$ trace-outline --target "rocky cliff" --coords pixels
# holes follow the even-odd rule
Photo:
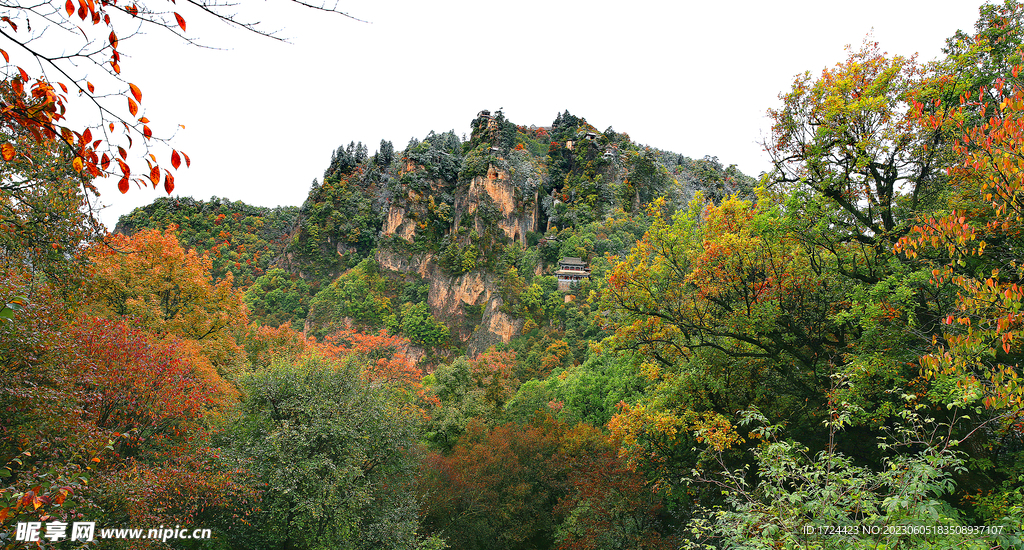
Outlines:
[[[525,202],[517,196],[512,177],[506,170],[489,165],[485,175],[475,177],[461,186],[446,185],[443,181],[430,181],[429,189],[421,193],[410,189],[406,194],[389,206],[382,231],[384,237],[397,237],[408,243],[431,237],[423,230],[430,215],[437,210],[435,196],[445,193],[455,195],[449,214],[451,221],[442,236],[453,241],[460,238],[460,228],[470,228],[477,234],[485,234],[491,227],[514,246],[522,246],[527,232],[537,230],[539,213],[536,193]],[[403,273],[416,273],[429,283],[428,303],[433,315],[448,326],[457,340],[466,343],[469,354],[474,355],[499,342],[508,342],[522,329],[522,322],[500,311],[501,301],[497,286],[498,277],[487,269],[473,269],[465,273],[453,274],[443,269],[437,254],[429,252],[411,252],[400,247],[385,245],[379,248],[375,259],[382,269]]]

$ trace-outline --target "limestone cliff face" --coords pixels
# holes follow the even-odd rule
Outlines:
[[[526,232],[537,230],[539,211],[539,195],[535,192],[528,202],[517,200],[514,185],[507,172],[496,168],[492,165],[488,167],[487,176],[477,176],[471,180],[467,190],[456,197],[456,211],[465,215],[474,215],[474,227],[481,233],[484,221],[477,214],[481,204],[489,204],[494,206],[498,212],[497,226],[512,242],[524,242]]]
[[[465,227],[471,227],[480,235],[485,234],[485,227],[497,228],[503,236],[513,243],[525,243],[527,231],[537,231],[539,220],[539,202],[537,194],[524,200],[519,196],[508,172],[491,165],[485,174],[454,186],[439,180],[429,181],[429,188],[421,184],[422,193],[409,188],[392,201],[386,214],[382,230],[383,236],[396,236],[411,244],[425,237],[418,233],[438,205],[430,195],[440,196],[443,192],[454,198],[451,208],[451,226],[447,233],[464,244],[469,235]],[[492,273],[478,269],[459,275],[450,275],[442,269],[435,254],[429,252],[409,253],[384,245],[377,253],[376,260],[381,268],[402,273],[416,272],[429,283],[428,303],[435,318],[447,325],[456,339],[466,344],[472,356],[499,342],[507,342],[522,329],[522,321],[499,311],[502,302],[497,287],[498,277]],[[413,173],[422,168],[408,162],[402,173]]]
[[[522,322],[499,311],[502,302],[495,283],[496,278],[493,274],[478,270],[456,276],[446,275],[437,263],[434,255],[429,253],[414,254],[410,255],[383,248],[376,254],[376,260],[381,268],[399,272],[416,272],[429,282],[428,304],[434,316],[449,327],[455,337],[468,344],[469,355],[475,355],[500,342],[506,343],[522,329]],[[483,312],[474,316],[474,310]]]
[[[387,236],[392,235],[397,235],[408,242],[412,242],[415,232],[415,223],[413,219],[408,218],[406,208],[398,205],[392,205],[389,209],[383,227],[383,234]]]

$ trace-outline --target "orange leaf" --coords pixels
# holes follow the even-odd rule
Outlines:
[[[126,150],[122,147],[118,146],[118,152],[122,159],[126,159],[127,158],[127,154]]]
[[[105,172],[108,168],[110,163],[110,159],[106,153],[105,152],[102,156],[101,163],[101,167]]]
[[[108,39],[112,47],[116,49],[118,45],[118,39],[116,35],[112,30],[109,35]]]
[[[0,146],[0,154],[5,161],[11,161],[15,155],[15,148],[9,143],[5,143]]]
[[[152,137],[152,132],[148,125],[144,125],[143,128],[143,133],[144,135],[147,139]]]
[[[150,122],[150,120],[146,117],[144,116],[140,118],[139,121],[140,122],[145,124]]]
[[[58,84],[61,88],[64,93],[68,93],[68,89],[64,83],[60,82]]]
[[[10,61],[9,56],[5,50],[0,49],[0,53],[4,58],[6,62],[9,62]]]
[[[118,187],[119,191],[123,194],[127,193],[129,188],[128,181],[128,177],[124,176],[119,180]]]
[[[153,184],[154,188],[156,187],[160,180],[160,170],[158,166],[153,166],[150,175],[150,179]]]
[[[189,167],[190,167],[190,159],[188,155],[186,153],[182,152],[181,151],[181,155],[185,158],[186,166]]]
[[[92,137],[91,130],[87,128],[83,133],[82,136],[82,141],[84,142],[88,142],[92,141]]]
[[[109,124],[109,128],[112,133],[114,130],[114,126],[113,122],[110,122]]]
[[[28,83],[26,82],[30,79],[26,71],[20,67],[18,67],[18,70],[20,74],[21,78],[22,81]]]
[[[73,163],[73,167],[76,172],[80,172],[82,170],[83,166],[82,160],[81,158],[76,156],[73,160],[72,165]]]
[[[65,6],[66,11],[69,17],[74,14],[75,10],[73,2],[71,0],[67,0]]]
[[[165,175],[164,183],[164,187],[165,191],[170,195],[174,188],[174,177],[168,170]]]
[[[132,94],[138,102],[142,102],[142,97],[141,90],[135,85],[129,82],[129,86]]]
[[[95,89],[92,83],[87,81],[87,86],[89,90],[90,93],[94,93],[95,91]]]
[[[178,24],[184,32],[186,29],[186,23],[183,17],[181,16],[176,12],[174,14]]]
[[[116,74],[120,74],[120,68],[117,62],[111,60],[111,64],[113,69]]]
[[[129,109],[130,113],[134,116],[138,113],[138,106],[136,102],[131,98],[127,98],[128,100]]]
[[[180,157],[177,151],[176,150],[172,150],[171,160],[172,164],[172,166],[176,169],[178,169],[181,163]]]

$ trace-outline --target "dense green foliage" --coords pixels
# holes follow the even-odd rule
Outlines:
[[[312,356],[297,362],[277,362],[241,381],[246,397],[241,404],[241,415],[229,430],[232,451],[255,483],[268,484],[259,515],[251,518],[251,532],[235,539],[235,547],[255,548],[364,549],[406,549],[412,547],[417,527],[417,506],[410,489],[415,465],[412,449],[415,442],[414,423],[409,411],[397,409],[383,389],[374,387],[361,377],[357,364],[336,365],[321,357]]]
[[[196,200],[188,197],[164,198],[157,199],[149,205],[137,208],[121,218],[115,231],[130,235],[145,229],[165,230],[173,224],[177,229],[177,235],[183,246],[208,254],[213,262],[213,274],[220,279],[231,272],[236,287],[248,287],[278,261],[284,249],[289,231],[298,218],[298,209],[294,207],[267,208],[249,205],[242,202],[213,197],[208,201]]]

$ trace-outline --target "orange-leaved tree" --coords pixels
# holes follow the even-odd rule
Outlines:
[[[116,321],[83,316],[64,326],[59,337],[44,342],[32,366],[13,369],[15,391],[6,392],[1,404],[13,413],[5,424],[0,451],[6,462],[0,477],[7,478],[0,494],[0,526],[19,521],[69,520],[79,514],[111,524],[150,522],[190,521],[207,506],[216,503],[230,482],[230,472],[220,467],[209,444],[206,418],[220,407],[228,387],[207,362],[197,361],[189,343],[173,338],[160,340]]]
[[[384,328],[376,334],[366,334],[350,329],[343,329],[326,336],[321,344],[316,347],[327,357],[335,359],[350,359],[356,361],[364,377],[369,381],[385,385],[412,399],[416,396],[423,397],[422,378],[424,373],[407,353],[410,345],[409,339],[396,335],[390,335]]]
[[[922,357],[921,363],[927,376],[956,382],[949,401],[965,404],[981,401],[986,407],[1013,412],[1019,417],[1024,409],[1024,383],[1020,382],[1024,323],[1024,264],[1018,252],[1024,241],[1024,91],[999,79],[990,87],[962,95],[960,111],[978,108],[983,122],[976,126],[960,125],[961,135],[953,146],[959,160],[949,171],[955,191],[948,210],[920,218],[909,234],[898,242],[895,249],[909,257],[933,263],[932,284],[953,287],[957,294],[953,309],[945,313],[942,334],[933,340],[937,350]],[[934,117],[921,116],[922,125],[937,126]],[[988,97],[999,98],[994,111],[985,105]],[[925,106],[916,104],[919,115]],[[1021,69],[1013,68],[1015,79]]]
[[[133,325],[160,337],[169,336],[198,342],[202,354],[223,374],[239,366],[243,354],[237,342],[245,329],[247,315],[240,291],[232,287],[230,274],[224,279],[215,282],[210,274],[211,262],[207,256],[184,250],[172,231],[145,230],[132,236],[114,235],[90,248],[88,255],[92,271],[87,287],[87,299],[92,302],[85,307],[100,317],[131,318]]]

